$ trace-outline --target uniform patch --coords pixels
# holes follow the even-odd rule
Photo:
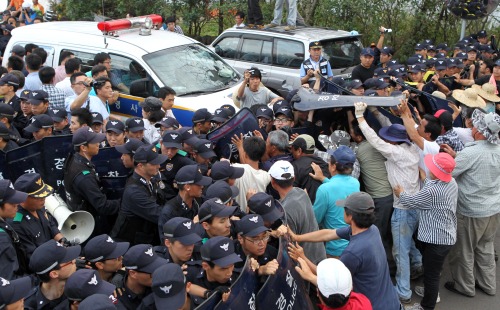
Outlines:
[[[84,171],[82,171],[83,176],[84,175],[86,175],[90,174],[90,171],[86,170]]]
[[[18,212],[17,212],[13,220],[15,222],[21,222],[23,217],[23,214],[22,214]]]
[[[166,166],[166,170],[169,171],[171,171],[173,168],[173,164],[172,163],[168,163]]]

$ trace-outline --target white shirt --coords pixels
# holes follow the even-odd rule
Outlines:
[[[462,142],[464,145],[470,142],[473,142],[474,140],[472,134],[471,128],[466,128],[454,127],[453,129],[457,134],[459,138]]]
[[[92,112],[96,112],[100,113],[103,117],[104,121],[108,119],[110,114],[109,113],[105,105],[98,97],[94,96],[89,96],[86,101],[82,106],[82,108],[87,108]],[[66,112],[71,113],[71,111],[70,107],[72,102],[76,99],[77,95],[75,93],[75,95],[67,97],[66,96],[65,103]]]
[[[144,139],[150,144],[157,142],[161,137],[159,130],[159,128],[157,128],[146,119],[143,119],[144,123],[144,129],[145,127],[144,134]]]
[[[239,204],[242,211],[246,212],[247,205],[246,194],[249,189],[254,189],[258,192],[265,192],[267,186],[270,182],[270,177],[267,171],[261,170],[262,169],[257,170],[253,169],[250,165],[246,164],[235,164],[231,166],[237,167],[244,168],[244,175],[240,178],[236,179],[235,185],[239,190],[239,195],[234,200]]]
[[[419,164],[419,168],[425,171],[427,177],[430,178],[429,171],[426,165],[425,166],[424,157],[429,154],[430,154],[434,155],[439,153],[440,147],[435,141],[429,141],[423,138],[422,138],[424,142],[424,149],[419,151],[420,159]]]
[[[56,84],[55,87],[63,91],[66,97],[74,95],[76,95],[71,87],[70,77],[66,77],[66,78]]]

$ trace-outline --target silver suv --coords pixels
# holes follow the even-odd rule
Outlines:
[[[359,64],[359,58],[360,52],[363,47],[358,34],[354,35],[346,31],[307,27],[300,27],[292,31],[284,31],[284,27],[277,27],[266,30],[250,29],[228,29],[216,38],[210,47],[229,64],[241,73],[253,66],[259,68],[262,73],[262,83],[276,93],[282,96],[286,96],[290,90],[300,86],[299,71],[302,62],[309,57],[309,43],[315,41],[321,41],[323,48],[323,57],[330,62],[334,76],[342,76],[346,78],[350,78],[353,67]]]

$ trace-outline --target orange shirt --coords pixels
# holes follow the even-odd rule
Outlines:
[[[9,6],[14,7],[15,7],[16,10],[19,10],[21,8],[22,4],[25,1],[23,0],[11,0]]]

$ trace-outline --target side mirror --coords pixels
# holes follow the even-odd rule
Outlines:
[[[132,82],[129,89],[130,89],[130,95],[145,98],[149,96],[151,96],[153,88],[153,83],[150,79],[146,78],[142,78],[144,79],[139,79]]]

